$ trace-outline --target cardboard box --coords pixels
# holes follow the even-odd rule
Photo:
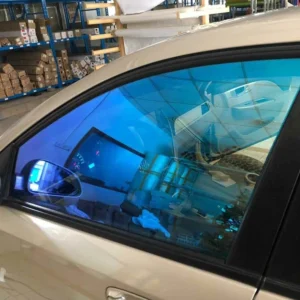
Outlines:
[[[30,78],[28,76],[24,76],[26,77],[23,77],[20,79],[21,83],[22,86],[25,87],[29,85],[30,83]]]
[[[21,37],[10,37],[9,40],[12,45],[20,45],[24,44],[24,39]]]
[[[51,80],[52,78],[52,72],[45,72],[44,75],[45,80]]]
[[[33,89],[37,89],[37,86],[35,82],[31,82],[32,86]]]
[[[49,42],[50,40],[50,38],[48,34],[47,33],[43,34],[41,34],[37,33],[37,37],[39,41]]]
[[[87,64],[85,60],[82,60],[79,62],[82,68],[86,68],[85,67]]]
[[[24,93],[29,92],[33,89],[33,87],[32,83],[27,84],[29,85],[23,86],[23,91]]]
[[[18,74],[16,70],[12,71],[9,75],[9,79],[11,80],[20,78],[19,77]]]
[[[47,64],[44,64],[43,71],[46,72],[50,72],[51,71],[51,67]]]
[[[66,76],[67,80],[69,80],[73,79],[72,75],[70,74]]]
[[[52,82],[51,83],[51,79],[47,79],[49,80],[45,80],[45,86],[51,86]]]
[[[70,66],[68,62],[63,62],[63,65],[64,69],[70,69]]]
[[[71,70],[69,69],[65,69],[65,72],[66,76],[71,74]]]
[[[37,28],[42,26],[43,27],[49,26],[47,25],[51,26],[51,24],[50,19],[38,18],[36,19],[34,19],[34,21],[36,24],[36,28]]]
[[[53,57],[53,53],[51,49],[46,49],[48,50],[45,50],[46,55],[49,57]]]
[[[1,81],[0,83],[0,90],[4,90],[4,87]]]
[[[81,37],[82,35],[81,30],[79,29],[75,29],[74,32],[74,36],[77,37]]]
[[[0,77],[2,82],[9,81],[10,81],[9,76],[9,75],[4,73],[0,73]]]
[[[15,67],[16,69],[25,70],[26,74],[38,74],[42,75],[43,73],[43,68],[42,68],[38,66],[31,66],[19,65],[15,65]]]
[[[38,43],[38,39],[37,36],[30,36],[29,39],[30,39],[30,43]]]
[[[74,32],[72,31],[67,31],[67,34],[68,38],[73,38],[74,36]]]
[[[57,69],[56,64],[51,64],[50,66],[49,64],[51,71],[52,72],[57,72]]]
[[[44,34],[48,34],[48,32],[47,27],[43,26],[42,26],[38,28],[37,33]]]
[[[30,81],[35,82],[45,82],[45,79],[43,75],[28,75],[28,76],[30,79]]]
[[[55,58],[53,57],[48,56],[49,60],[49,64],[55,64]]]
[[[5,88],[5,93],[7,97],[14,96],[14,92],[12,87],[7,87],[9,88]]]
[[[57,72],[51,72],[52,75],[51,76],[52,79],[55,78],[53,79],[58,78],[58,76]]]
[[[57,55],[57,59],[58,65],[62,65],[62,57],[58,57]]]
[[[62,39],[66,39],[68,36],[66,31],[62,31],[61,33],[61,37]]]
[[[16,70],[18,77],[19,78],[24,77],[22,76],[27,76],[26,72],[24,71],[26,70]]]
[[[52,73],[53,72],[57,72],[57,68],[56,64],[51,64],[50,66],[51,68]]]
[[[68,57],[62,57],[63,65],[68,64],[69,64],[69,61]]]
[[[0,66],[4,73],[9,74],[13,71],[14,71],[14,68],[10,65],[12,64],[6,63],[2,64],[0,65],[2,66]]]
[[[68,55],[67,50],[63,49],[65,50],[60,50],[56,51],[56,53],[57,57],[64,58],[68,58]]]
[[[78,71],[77,74],[77,78],[81,78],[80,79],[84,77],[83,74],[83,72],[82,71]]]
[[[65,71],[64,70],[60,70],[60,75],[65,77]]]
[[[32,60],[30,61],[36,60],[40,61],[48,62],[49,58],[48,57],[45,53],[36,51],[26,51],[20,52],[10,52],[7,56],[8,61],[15,60],[13,61],[28,60]]]
[[[53,32],[53,39],[55,40],[62,39],[61,34],[60,32]]]
[[[21,66],[19,65],[26,66],[30,66],[35,67],[37,66],[41,68],[44,68],[45,62],[38,60],[18,60],[10,59],[12,60],[8,60],[15,66]]]
[[[18,79],[13,79],[12,78],[11,83],[13,87],[20,86],[20,80]]]
[[[45,82],[37,82],[35,83],[37,87],[38,88],[44,88],[45,86]]]
[[[91,60],[89,56],[84,56],[84,60],[87,64],[91,64],[92,61]]]
[[[29,37],[27,31],[27,26],[26,21],[19,20],[17,21],[10,21],[0,22],[0,30],[1,32],[10,31],[18,31],[18,36],[19,36],[23,37],[24,41],[24,43],[29,43]]]
[[[36,33],[38,40],[42,41],[46,41],[46,42],[50,41],[49,35],[48,34],[47,27],[45,26],[40,26],[38,25],[36,29]]]
[[[0,99],[2,99],[6,98],[6,95],[4,90],[0,90]]]
[[[55,78],[51,80],[51,85],[57,85],[58,84],[58,80],[59,79]]]
[[[30,29],[36,29],[36,25],[35,20],[31,19],[28,19],[27,22],[27,27]]]
[[[28,28],[27,33],[28,31],[28,36],[30,37],[35,36],[36,38],[37,35],[35,27],[34,29],[32,28]]]
[[[22,87],[20,86],[15,86],[14,88],[13,86],[13,91],[15,95],[17,94],[21,94],[22,92]]]
[[[11,43],[8,38],[1,38],[0,41],[0,43],[2,47],[5,46],[10,46],[11,44]]]

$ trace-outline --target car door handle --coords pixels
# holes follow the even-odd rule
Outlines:
[[[107,300],[149,300],[149,299],[142,297],[139,296],[123,290],[111,287],[108,287],[106,291],[106,296]]]

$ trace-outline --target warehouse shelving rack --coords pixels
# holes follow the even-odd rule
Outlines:
[[[66,30],[71,30],[75,29],[75,21],[79,16],[82,29],[87,28],[88,25],[98,25],[100,35],[95,36],[84,34],[80,37],[67,38],[63,39],[53,39],[52,30],[50,26],[47,26],[49,37],[49,42],[45,42],[41,41],[37,43],[31,43],[19,46],[0,47],[0,52],[12,51],[22,49],[39,47],[40,46],[47,46],[51,49],[57,65],[57,69],[59,70],[58,66],[55,48],[57,43],[62,43],[69,42],[72,54],[78,52],[75,41],[83,41],[84,43],[86,54],[92,54],[96,55],[103,54],[107,63],[108,62],[107,55],[108,53],[119,52],[124,56],[125,54],[123,38],[118,38],[119,42],[118,47],[108,48],[106,46],[106,40],[117,38],[112,34],[105,34],[103,24],[116,23],[118,29],[123,28],[117,16],[121,14],[121,12],[116,0],[112,3],[107,0],[85,0],[84,2],[79,0],[0,0],[0,5],[3,5],[7,6],[9,15],[11,20],[15,20],[18,18],[15,14],[14,5],[23,5],[23,14],[20,19],[27,19],[35,15],[42,15],[45,19],[49,19],[47,3],[55,3],[62,4],[64,15],[66,22]],[[3,99],[0,99],[0,102],[18,98],[24,96],[41,92],[51,88],[59,88],[77,81],[78,79],[74,79],[66,81],[62,81],[59,71],[56,72],[58,72],[58,84],[54,86],[49,86]],[[95,24],[93,21],[85,19],[85,11],[95,10],[98,18]],[[71,21],[67,5],[74,2],[77,6],[75,15]],[[28,4],[40,3],[42,10],[38,12],[30,12]],[[92,50],[89,42],[99,40],[100,44],[100,50]],[[115,5],[116,11],[116,16],[108,16],[108,8]],[[184,1],[184,5],[195,5],[200,1],[194,0],[189,0]],[[105,14],[101,16],[101,9],[104,9]],[[165,7],[168,8],[168,2],[165,0]],[[176,4],[176,0],[173,2]]]
[[[47,3],[60,2],[63,1],[51,0],[48,1],[44,0],[29,0],[0,0],[0,5],[4,5],[8,7],[9,16],[11,20],[17,20],[14,10],[14,5],[23,5],[23,14],[21,19],[26,19],[33,15],[42,15],[45,19],[49,18]],[[0,47],[0,53],[17,50],[24,49],[33,48],[43,46],[48,46],[52,51],[57,66],[57,70],[59,70],[56,55],[55,46],[57,43],[68,42],[74,43],[76,41],[83,40],[87,46],[88,44],[88,35],[82,35],[81,37],[77,37],[61,39],[53,39],[52,30],[50,26],[47,26],[49,37],[49,41],[40,41],[37,43],[30,43],[18,46],[13,45],[5,47]],[[66,85],[72,84],[79,79],[75,78],[70,80],[62,81],[61,77],[59,72],[57,72],[58,76],[58,84],[41,88],[35,89],[29,92],[18,94],[13,96],[0,99],[0,102],[16,99],[24,96],[31,95],[45,91],[51,88],[60,88]],[[40,3],[43,11],[31,13],[29,10],[29,4],[34,3]],[[68,1],[64,0],[63,3],[70,2],[75,2],[73,1]],[[85,50],[89,51],[88,46]]]

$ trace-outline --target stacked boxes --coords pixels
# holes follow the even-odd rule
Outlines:
[[[40,40],[41,41],[49,41],[49,38],[46,26],[40,26],[40,19],[35,20],[24,20],[12,21],[0,22],[0,46],[21,45],[31,43],[36,43]],[[46,20],[41,21],[43,25]],[[40,35],[38,39],[38,34]],[[42,35],[45,34],[45,36]]]
[[[0,73],[0,98],[10,97],[25,92],[32,90],[32,85],[29,78],[24,70],[19,71],[14,69],[11,65],[12,64],[1,64],[0,68],[3,72],[4,73]]]
[[[72,30],[65,31],[53,32],[53,39],[56,40],[71,38],[76,37],[81,37],[82,35],[82,33],[80,29],[75,29],[74,31]]]
[[[49,42],[50,40],[48,33],[47,26],[50,25],[48,20],[42,19],[35,19],[36,30],[36,34],[39,41],[42,41]]]
[[[34,20],[28,20],[27,22],[28,26],[28,30],[27,30],[30,42],[31,43],[37,43],[38,41],[38,40],[36,32],[36,24]]]
[[[27,21],[23,20],[20,20],[16,21],[10,21],[0,22],[0,27],[1,37],[9,38],[20,38],[22,42],[26,44],[31,42],[30,41],[28,31]],[[3,46],[8,44],[6,43],[2,43],[2,40],[1,42],[2,47]]]
[[[21,81],[23,86],[30,82],[37,88],[42,88],[58,84],[56,64],[51,49],[43,51],[25,51],[21,54],[16,52],[10,53],[7,55],[7,59],[14,68],[21,70],[25,70],[28,75],[27,77],[29,82]]]
[[[56,52],[58,64],[60,74],[62,81],[70,80],[73,78],[71,70],[69,63],[69,59],[68,57],[67,50],[61,50]]]
[[[70,57],[72,71],[74,76],[75,77],[80,79],[84,77],[105,64],[104,56],[94,56],[90,55],[92,56],[74,56]]]

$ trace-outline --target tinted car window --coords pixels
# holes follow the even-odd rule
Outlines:
[[[127,84],[104,94],[80,106],[53,123],[33,137],[20,147],[16,163],[14,197],[93,222],[115,227],[127,232],[162,241],[225,261],[251,201],[251,197],[268,155],[299,89],[300,59],[287,59],[231,63],[192,68],[153,76]]]

